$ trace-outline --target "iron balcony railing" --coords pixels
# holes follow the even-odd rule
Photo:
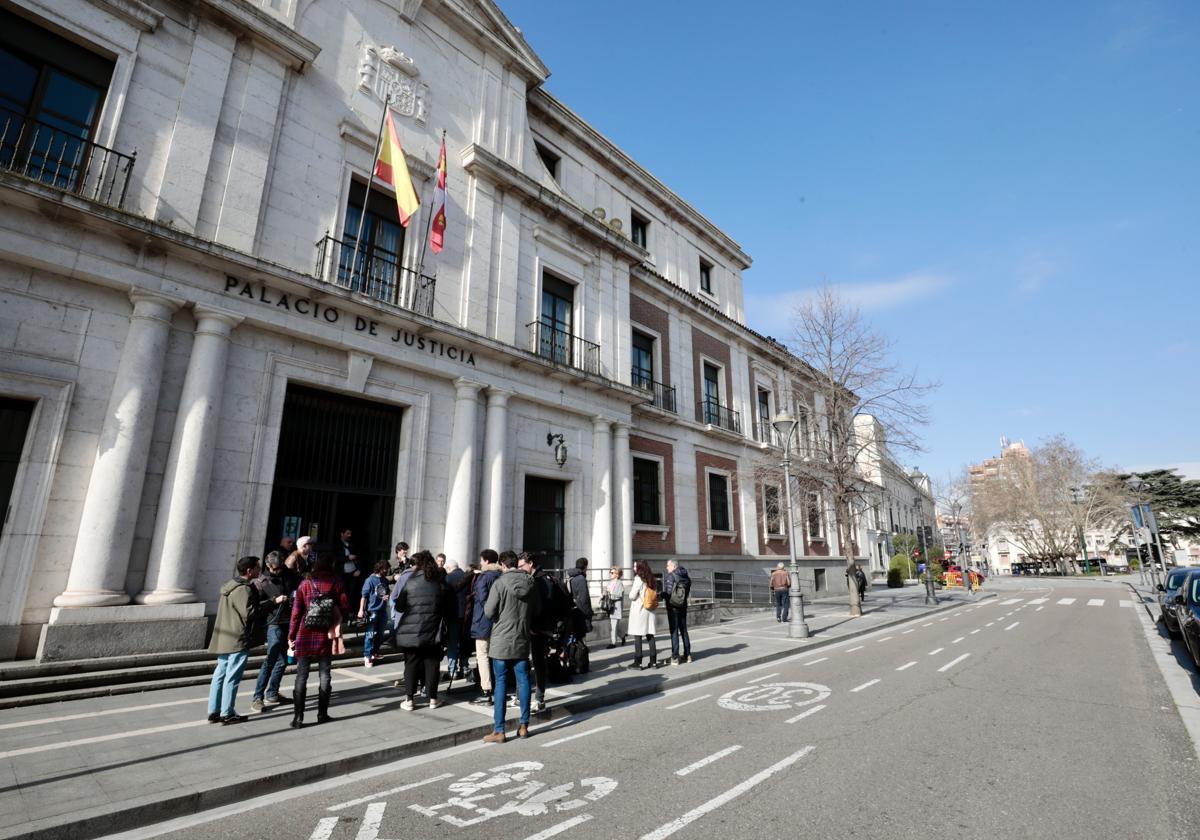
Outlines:
[[[315,276],[324,281],[428,317],[433,316],[436,279],[400,265],[396,254],[366,243],[356,252],[353,242],[344,242],[327,235],[316,243],[317,253]]]
[[[673,413],[677,413],[676,402],[676,389],[672,386],[657,382],[648,377],[641,368],[633,368],[631,374],[631,380],[634,387],[651,392],[651,403],[655,407]]]
[[[540,321],[535,321],[526,325],[530,335],[531,350],[540,357],[555,363],[575,368],[596,375],[601,375],[600,354],[600,346]]]
[[[78,134],[22,116],[0,107],[0,169],[22,176],[99,203],[119,208],[123,205],[136,160],[136,151],[127,155],[91,142]]]
[[[761,417],[756,420],[756,440],[771,445],[779,445],[779,437],[770,420]]]
[[[697,405],[697,421],[739,434],[741,433],[741,426],[740,413],[720,404],[719,402],[711,400],[702,400]]]

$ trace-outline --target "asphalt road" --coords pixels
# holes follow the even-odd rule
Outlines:
[[[1002,596],[931,620],[920,621],[599,713],[536,727],[531,738],[502,745],[470,745],[258,799],[249,790],[244,804],[120,835],[124,838],[311,838],[315,840],[423,840],[427,838],[676,838],[830,836],[860,838],[1200,838],[1200,778],[1194,746],[1154,665],[1128,589],[1111,583],[1039,582],[997,584]],[[247,754],[246,761],[270,761],[269,756]]]

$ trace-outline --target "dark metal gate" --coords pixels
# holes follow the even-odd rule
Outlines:
[[[312,535],[322,550],[335,546],[343,529],[351,529],[359,554],[372,560],[390,557],[402,409],[348,396],[289,384],[285,400],[272,497],[267,546],[274,547],[283,535]]]
[[[564,564],[565,498],[565,482],[531,476],[527,476],[525,481],[523,550],[539,554],[539,566],[545,569],[562,569]]]

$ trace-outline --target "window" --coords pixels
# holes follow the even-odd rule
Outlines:
[[[396,199],[389,194],[373,189],[368,192],[366,185],[357,181],[352,181],[349,192],[338,275],[339,284],[383,299],[395,299],[406,229],[400,225]],[[360,219],[362,223],[362,247],[357,247]],[[350,270],[357,253],[357,270]]]
[[[710,530],[727,532],[732,531],[730,515],[729,482],[727,475],[717,473],[708,473],[708,494],[709,526]]]
[[[704,412],[704,422],[713,425],[719,425],[721,404],[720,395],[720,368],[705,361],[702,366],[702,375],[703,381],[702,385]]]
[[[0,8],[0,166],[18,168],[44,182],[65,189],[76,187],[87,169],[89,153],[86,143],[92,139],[113,68],[113,63],[22,18]]]
[[[699,276],[700,288],[704,293],[713,294],[712,283],[712,265],[703,259],[699,260]]]
[[[756,406],[758,418],[758,439],[763,442],[772,442],[774,437],[771,422],[770,402],[771,392],[760,387],[757,391],[757,402]]]
[[[652,459],[633,457],[634,522],[637,524],[650,525],[662,525],[660,478],[661,462]]]
[[[543,144],[535,141],[535,148],[538,156],[548,172],[555,181],[559,181],[559,171],[561,160],[560,156],[556,154]]]
[[[635,330],[632,333],[632,384],[636,387],[651,388],[654,380],[653,350],[654,342],[653,338]]]
[[[805,409],[798,410],[798,420],[799,426],[797,432],[798,437],[797,446],[803,450],[807,449],[810,445],[810,430],[808,413]]]
[[[543,276],[543,285],[541,301],[541,310],[538,325],[538,337],[537,348],[539,355],[564,364],[571,364],[572,338],[571,332],[574,289],[571,285],[545,272]]]
[[[644,249],[648,249],[648,234],[649,220],[639,214],[635,211],[631,211],[630,234],[633,243]]]
[[[771,485],[763,485],[765,531],[767,535],[783,535],[782,515],[779,487]]]
[[[821,499],[819,494],[811,491],[807,496],[807,526],[809,538],[814,539],[821,538],[822,532]]]

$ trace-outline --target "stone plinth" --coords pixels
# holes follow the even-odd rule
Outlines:
[[[48,623],[42,629],[37,656],[38,661],[70,660],[201,649],[205,646],[208,625],[203,603],[186,604],[136,605],[106,607],[52,608]]]

